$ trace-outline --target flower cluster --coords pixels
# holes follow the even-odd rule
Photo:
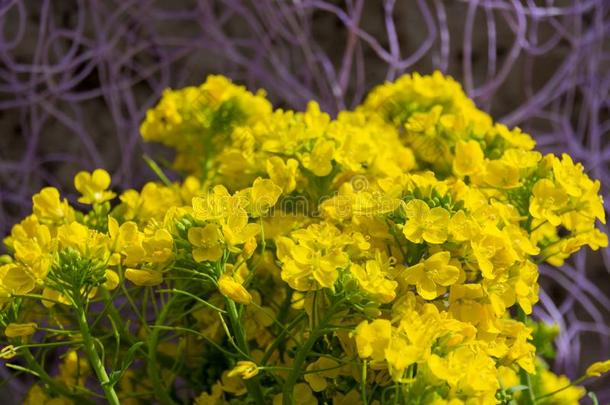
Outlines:
[[[576,404],[586,391],[575,384],[609,371],[609,362],[594,363],[576,383],[550,372],[536,346],[549,346],[555,334],[529,316],[538,299],[538,264],[558,265],[585,245],[597,250],[609,243],[595,223],[606,221],[598,183],[568,156],[541,155],[530,135],[495,122],[466,97],[458,83],[437,72],[430,76],[408,75],[373,89],[363,104],[332,119],[312,100],[304,113],[274,109],[261,91],[256,95],[220,76],[211,76],[202,86],[166,91],[158,105],[149,111],[141,128],[143,137],[176,149],[173,168],[184,174],[184,181],[171,183],[154,161],[150,164],[162,180],[117,195],[109,189],[111,178],[104,170],[76,174],[75,187],[81,194],[77,210],[53,188],[45,188],[33,197],[33,213],[14,228],[5,243],[10,252],[0,268],[0,299],[7,343],[1,354],[6,359],[19,355],[42,383],[33,386],[25,403],[93,401],[102,391],[108,403],[177,403],[195,392],[197,404],[251,403],[262,404],[513,404]],[[62,354],[64,362],[57,377],[44,367],[50,348]],[[98,386],[86,384],[97,376]]]

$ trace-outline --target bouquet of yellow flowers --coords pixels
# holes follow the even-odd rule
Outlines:
[[[586,391],[577,384],[610,370],[610,361],[594,363],[577,382],[551,373],[542,356],[552,356],[552,341],[558,330],[529,317],[538,299],[538,264],[559,265],[585,245],[595,250],[609,243],[595,223],[606,221],[598,183],[568,156],[541,155],[530,135],[495,122],[465,95],[459,84],[437,72],[430,76],[407,75],[373,89],[363,104],[332,119],[312,100],[304,112],[274,109],[261,90],[255,94],[221,76],[210,76],[202,86],[166,91],[157,106],[148,112],[140,130],[145,140],[159,142],[176,150],[173,168],[184,175],[183,182],[171,182],[158,163],[146,158],[160,180],[117,195],[109,189],[112,180],[104,169],[78,173],[73,182],[81,196],[76,209],[52,187],[33,195],[33,213],[13,228],[5,243],[11,255],[1,257],[0,280],[1,323],[6,337],[0,355],[14,371],[35,376],[25,404],[119,403],[274,404],[576,404]]]

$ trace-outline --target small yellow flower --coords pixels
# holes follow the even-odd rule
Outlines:
[[[389,320],[381,319],[376,319],[370,323],[366,321],[364,321],[357,326],[354,332],[356,344],[359,356],[362,358],[370,358],[374,361],[379,362],[385,360],[386,350],[389,346],[392,332],[392,327]]]
[[[599,377],[604,374],[610,371],[610,359],[600,362],[596,362],[590,365],[587,369],[585,375],[588,377]]]
[[[198,262],[207,261],[217,261],[222,257],[223,251],[221,233],[219,227],[215,224],[210,223],[203,227],[193,227],[188,230],[188,240],[193,246],[192,253],[194,260]]]
[[[421,243],[424,241],[436,244],[440,244],[447,241],[448,227],[450,216],[449,212],[443,208],[437,207],[430,209],[428,205],[422,200],[415,199],[408,202],[405,207],[405,212],[407,217],[407,221],[403,228],[403,233],[408,241],[415,243]]]
[[[499,387],[497,377],[497,373],[493,359],[477,348],[465,345],[461,345],[445,357],[441,357],[433,353],[428,360],[428,366],[433,375],[440,379],[447,381],[450,387],[454,388],[458,386],[468,392],[489,392],[493,396]]]
[[[74,179],[75,188],[83,195],[77,200],[80,202],[86,204],[99,204],[117,197],[115,193],[107,190],[111,183],[111,179],[109,173],[102,169],[97,169],[91,173],[84,171],[79,172]]]
[[[584,169],[581,163],[574,163],[571,157],[567,154],[562,154],[562,158],[553,157],[552,161],[553,173],[557,181],[566,191],[570,196],[579,197],[582,193],[582,185],[586,183],[586,177],[583,172]]]
[[[266,170],[269,177],[274,183],[281,187],[285,194],[291,193],[296,187],[296,180],[299,162],[294,159],[288,159],[284,162],[282,158],[273,155],[266,163]]]
[[[17,323],[9,323],[5,330],[5,335],[10,338],[19,337],[25,337],[34,334],[37,328],[37,324],[32,322],[26,323],[21,324]]]
[[[561,218],[558,212],[568,203],[568,195],[562,188],[558,187],[549,179],[540,179],[534,186],[532,190],[532,197],[529,208],[530,214],[535,218],[549,221],[552,225],[557,226],[561,223]]]
[[[491,186],[501,189],[508,189],[518,187],[520,178],[519,168],[502,161],[497,160],[487,161],[485,167],[484,180]]]
[[[35,287],[35,283],[36,281],[28,271],[23,266],[13,263],[0,266],[0,282],[2,289],[6,291],[9,294],[26,294],[32,291]]]
[[[275,205],[282,192],[282,188],[275,184],[272,180],[257,178],[254,182],[250,192],[250,211],[253,217],[258,217],[267,213],[271,207]]]
[[[460,176],[464,176],[471,175],[481,170],[483,166],[484,155],[478,142],[472,140],[467,142],[461,142],[456,145],[455,154],[455,158],[453,162],[453,169],[456,174]]]
[[[278,259],[282,262],[281,278],[297,291],[306,291],[333,287],[339,275],[339,269],[345,267],[349,262],[349,256],[341,248],[350,241],[339,229],[328,223],[313,224],[306,228],[295,231],[291,235],[292,239],[284,236],[277,238],[276,242]]]
[[[148,261],[155,263],[164,263],[170,260],[173,256],[173,239],[170,233],[164,229],[158,229],[151,235],[145,237],[142,242],[142,245],[146,252],[146,257]]]
[[[539,379],[540,383],[540,387],[537,396],[554,393],[551,397],[542,400],[538,403],[546,405],[565,404],[575,405],[580,403],[580,399],[585,395],[586,391],[582,386],[572,385],[570,379],[564,375],[557,375],[550,371],[543,368],[538,370],[540,375]]]
[[[313,394],[311,389],[308,384],[304,383],[299,383],[294,386],[294,391],[293,395],[294,399],[294,405],[316,405],[320,403]],[[272,405],[282,405],[283,401],[283,394],[279,394],[274,396]]]
[[[125,278],[139,286],[153,286],[161,284],[163,281],[163,276],[161,272],[156,270],[150,269],[138,269],[128,268],[125,272]]]
[[[425,260],[407,269],[407,273],[405,279],[407,283],[416,285],[417,292],[425,299],[430,300],[434,299],[444,292],[446,287],[456,283],[460,274],[460,270],[455,266],[449,264],[450,256],[450,252],[439,252],[434,254]]]
[[[210,393],[204,391],[194,400],[194,405],[221,405],[225,404],[224,398],[223,394],[224,394],[221,383],[217,383],[212,386]]]
[[[252,296],[246,289],[243,285],[236,281],[230,276],[225,274],[219,277],[218,286],[219,290],[224,296],[229,298],[236,302],[241,304],[248,305],[252,302]]]
[[[247,391],[246,385],[242,379],[236,376],[232,377],[229,376],[229,372],[230,371],[226,370],[222,373],[221,378],[222,390],[228,393],[238,396],[244,395]]]
[[[381,303],[388,303],[394,300],[396,295],[397,282],[388,278],[388,269],[382,268],[382,264],[379,256],[376,260],[369,260],[363,265],[351,264],[350,269],[351,274],[358,282],[362,290]]]
[[[326,378],[332,379],[338,377],[340,370],[339,363],[332,359],[325,357],[321,357],[316,361],[309,364],[306,369],[308,373],[304,375],[304,379],[310,386],[313,391],[318,392],[324,391],[328,385]]]
[[[303,166],[309,170],[315,175],[321,177],[328,175],[332,170],[332,161],[334,153],[334,143],[328,140],[320,139],[316,142],[311,154],[306,154],[302,159]]]
[[[245,380],[249,379],[255,376],[259,373],[259,369],[255,362],[249,361],[238,361],[236,365],[233,369],[228,372],[228,377],[236,377],[238,376]]]
[[[74,211],[72,207],[71,208],[66,200],[60,200],[60,195],[58,189],[51,187],[46,187],[32,197],[33,207],[33,212],[42,223],[54,223],[69,222],[73,220],[74,216]]]

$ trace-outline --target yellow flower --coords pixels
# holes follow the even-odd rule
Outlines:
[[[447,381],[450,387],[455,388],[459,387],[459,390],[472,397],[487,394],[493,399],[499,386],[494,360],[475,347],[470,347],[466,345],[462,345],[449,353],[445,359],[435,354],[431,355],[428,361],[428,366],[433,374],[438,378]],[[483,403],[495,403],[495,400],[490,402],[480,402]]]
[[[450,219],[448,225],[448,232],[452,239],[459,242],[462,242],[473,239],[479,232],[480,228],[474,220],[467,216],[463,210],[460,210],[453,215]]]
[[[539,378],[540,382],[539,391],[535,393],[539,396],[547,394],[556,393],[551,396],[537,401],[538,404],[543,405],[577,405],[580,403],[580,399],[585,395],[586,391],[583,387],[577,386],[570,386],[571,382],[565,375],[557,375],[545,369],[542,369],[538,371],[540,375]],[[561,392],[554,393],[559,390]]]
[[[250,361],[238,361],[236,365],[233,369],[228,372],[228,377],[236,377],[238,376],[245,380],[249,379],[257,375],[259,372],[258,366],[254,362]]]
[[[206,392],[202,392],[194,401],[194,405],[224,405],[225,403],[223,396],[223,391],[221,383],[215,383],[211,389],[211,393]]]
[[[83,386],[90,371],[89,364],[85,355],[79,355],[77,350],[70,349],[63,357],[60,365],[59,366],[59,372],[56,378],[67,386],[75,387],[76,386]]]
[[[294,400],[293,405],[318,405],[319,403],[308,384],[304,383],[299,383],[294,386],[293,396]],[[273,401],[273,405],[282,405],[283,401],[283,394],[279,394],[274,396]]]
[[[527,151],[519,149],[507,149],[504,153],[500,159],[505,162],[510,166],[517,167],[521,169],[527,169],[535,167],[539,162],[542,158],[541,153],[536,151]]]
[[[32,197],[33,207],[33,211],[40,221],[44,223],[54,223],[71,222],[74,218],[74,211],[72,207],[71,208],[66,200],[60,200],[60,195],[58,189],[51,187],[46,187]]]
[[[144,237],[143,233],[139,231],[136,223],[131,221],[125,222],[119,226],[118,222],[115,218],[108,216],[108,233],[110,237],[110,246],[112,250],[120,255],[125,256],[125,264],[128,266],[133,266],[143,261],[143,260],[146,255],[146,251],[142,245]]]
[[[562,159],[553,156],[552,163],[554,177],[557,181],[566,191],[570,196],[579,197],[582,193],[582,185],[586,184],[588,179],[586,177],[583,172],[583,166],[579,163],[575,164],[570,156],[566,154],[562,154]]]
[[[218,221],[225,217],[226,213],[226,207],[231,196],[224,186],[219,185],[214,187],[211,192],[209,192],[202,196],[192,198],[193,214],[196,219],[203,221]]]
[[[453,171],[459,176],[469,176],[483,169],[484,155],[478,142],[472,140],[467,142],[461,142],[456,145],[455,154],[455,158],[453,162]]]
[[[173,239],[170,233],[164,229],[158,229],[151,235],[146,235],[142,242],[142,245],[146,253],[146,259],[153,263],[164,263],[173,258]]]
[[[5,330],[5,335],[10,338],[19,337],[25,337],[34,334],[37,328],[37,324],[32,322],[26,323],[21,324],[17,323],[12,323],[8,324]]]
[[[518,187],[520,178],[519,168],[502,161],[496,160],[486,162],[485,171],[483,177],[486,183],[494,187],[501,189],[508,189]]]
[[[345,395],[339,392],[335,393],[332,398],[332,405],[351,405],[358,404],[361,400],[361,396],[360,392],[356,389],[352,389]],[[370,404],[376,405],[379,403],[374,401]]]
[[[392,333],[392,327],[390,321],[383,319],[376,319],[371,322],[363,321],[355,329],[354,334],[358,353],[361,358],[370,358],[375,362],[381,362],[385,360],[386,354],[386,349],[389,347]]]
[[[405,277],[407,283],[416,285],[417,292],[425,299],[430,300],[434,299],[444,292],[446,287],[456,283],[460,274],[460,270],[455,266],[449,264],[450,258],[450,253],[445,251],[436,253],[423,261],[415,265],[408,268]]]
[[[276,185],[272,180],[257,178],[254,182],[252,187],[250,190],[250,211],[253,217],[258,217],[267,213],[271,207],[275,205],[282,192],[282,188]]]
[[[518,257],[512,246],[507,234],[495,227],[487,226],[484,231],[470,242],[471,247],[478,264],[483,277],[488,278],[495,278],[498,274],[507,269],[510,265],[514,264]]]
[[[155,286],[161,284],[163,281],[163,274],[159,271],[151,269],[138,269],[128,268],[125,272],[125,278],[139,286]]]
[[[453,284],[450,289],[448,309],[453,317],[463,322],[467,322],[477,327],[478,331],[497,333],[498,330],[495,324],[496,318],[493,307],[488,297],[481,284]]]
[[[225,274],[223,274],[218,281],[218,286],[219,290],[224,296],[229,298],[238,303],[245,305],[249,305],[252,301],[252,296],[241,283],[237,282],[233,277]]]
[[[298,167],[299,165],[297,160],[290,158],[285,161],[281,158],[276,156],[273,156],[266,161],[266,170],[269,177],[274,183],[281,187],[284,194],[289,194],[296,188]]]
[[[350,267],[350,272],[358,282],[361,288],[372,297],[382,303],[388,303],[394,300],[396,296],[396,292],[397,282],[389,279],[389,275],[386,271],[382,270],[382,263],[378,260],[368,260],[363,266],[356,264],[352,264]]]
[[[325,357],[321,357],[314,362],[309,364],[306,369],[307,373],[304,377],[305,381],[309,384],[312,390],[316,392],[322,392],[327,388],[328,384],[326,378],[332,379],[338,377],[340,370],[339,363],[332,359]]]
[[[348,242],[337,228],[327,223],[313,224],[307,228],[295,231],[291,235],[297,242],[287,237],[279,237],[276,241],[278,259],[283,263],[282,267],[281,276],[292,288],[298,291],[305,291],[316,290],[320,288],[333,288],[339,274],[338,270],[345,267],[349,262],[349,256],[341,249]]]
[[[408,202],[405,207],[405,212],[407,217],[407,221],[403,228],[403,233],[407,240],[416,243],[421,243],[424,241],[435,244],[440,244],[447,241],[448,227],[450,216],[449,212],[443,208],[437,207],[430,209],[428,205],[422,200],[415,199]]]
[[[110,175],[104,169],[97,169],[91,173],[84,171],[79,172],[74,179],[75,188],[83,195],[77,200],[80,202],[86,204],[99,204],[117,197],[115,193],[107,190],[110,185],[111,181]]]
[[[334,142],[327,140],[319,139],[316,143],[311,153],[303,156],[302,161],[303,166],[317,176],[322,177],[328,175],[332,170],[332,161],[334,153]]]
[[[252,194],[252,189],[243,190],[231,196],[224,186],[215,186],[212,191],[203,196],[193,198],[192,202],[193,210],[193,216],[200,221],[215,222],[221,226],[223,236],[229,250],[236,253],[241,252],[235,246],[249,242],[260,232],[260,225],[253,223],[248,223],[248,213],[246,209],[250,203],[250,198]],[[269,198],[275,196],[275,201],[280,194],[274,195],[279,189],[269,180],[262,180],[256,183],[255,195],[260,198],[260,202],[276,204]],[[269,205],[263,205],[258,209],[268,209]]]
[[[203,227],[193,227],[188,230],[188,240],[193,246],[192,253],[194,260],[198,262],[207,261],[218,261],[222,256],[224,251],[223,248],[221,234],[219,227],[215,224],[210,223]]]
[[[8,294],[13,294],[18,295],[30,293],[35,288],[36,282],[34,275],[30,273],[26,267],[15,263],[10,263],[0,267],[0,287]]]
[[[585,375],[588,377],[599,377],[604,374],[610,371],[610,359],[600,362],[596,362],[590,365],[587,369]]]
[[[106,262],[110,255],[109,246],[109,239],[106,235],[91,229],[77,222],[71,222],[73,223],[61,225],[57,230],[57,238],[60,248],[71,248],[79,252],[82,256],[102,262]]]
[[[229,372],[227,369],[221,376],[221,382],[222,390],[229,393],[237,396],[241,396],[247,393],[247,389],[245,384],[243,380],[237,376],[233,377],[228,376]]]
[[[568,195],[562,188],[558,187],[549,179],[540,179],[534,186],[532,190],[532,198],[530,202],[529,211],[531,215],[535,218],[549,221],[552,225],[557,226],[561,224],[561,218],[558,212],[562,210],[566,205],[568,201]]]
[[[526,133],[523,133],[521,129],[517,127],[510,130],[504,124],[496,123],[493,128],[497,134],[505,141],[510,145],[518,149],[526,150],[530,150],[534,148],[536,144],[530,135]]]

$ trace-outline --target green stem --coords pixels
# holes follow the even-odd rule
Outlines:
[[[531,377],[529,373],[522,368],[520,371],[520,382],[528,387],[527,394],[524,398],[524,405],[535,405],[537,400],[534,395],[532,384]]]
[[[236,339],[236,344],[243,353],[249,356],[249,347],[245,331],[241,323],[235,302],[228,298],[226,300],[228,313],[233,331]],[[258,375],[255,377],[244,381],[249,394],[255,402],[256,404],[261,405],[265,404],[264,396]]]
[[[324,318],[312,329],[309,339],[305,343],[297,352],[295,359],[292,366],[293,367],[292,371],[289,375],[284,384],[283,395],[283,405],[292,405],[295,403],[293,393],[295,384],[302,373],[303,367],[308,355],[310,355],[311,350],[316,342],[324,333],[325,325],[330,322],[335,313],[335,311],[340,305],[343,302],[344,298],[340,298],[329,307]]]
[[[295,403],[293,393],[295,385],[302,371],[306,359],[314,345],[320,336],[317,331],[312,331],[311,335],[304,345],[299,349],[295,358],[294,361],[292,370],[284,384],[283,395],[283,405],[292,405]]]
[[[128,330],[121,316],[115,307],[111,296],[107,289],[101,287],[101,294],[106,302],[106,306],[104,310],[108,312],[108,317],[112,320],[114,324],[118,326],[118,331],[121,338],[122,339],[128,342],[129,345],[133,345],[136,341]]]
[[[77,306],[77,319],[82,336],[84,349],[92,368],[95,372],[109,404],[114,405],[120,405],[120,402],[112,384],[110,384],[110,380],[103,363],[96,349],[87,321],[86,314],[82,306]]]
[[[88,404],[94,404],[94,402],[83,397],[73,392],[63,384],[49,376],[45,370],[40,365],[30,351],[30,350],[22,346],[20,351],[27,363],[28,368],[34,372],[35,372],[39,379],[43,381],[47,385],[55,392],[67,398],[70,398]]]
[[[530,375],[525,369],[520,369],[520,382],[528,387],[527,391],[527,395],[525,395],[523,399],[525,405],[536,405],[536,399],[533,390],[533,386]],[[526,324],[528,318],[524,311],[520,308],[518,308],[517,313],[518,319],[524,324]]]
[[[362,400],[364,405],[367,405],[368,403],[367,395],[366,390],[367,368],[367,361],[363,360],[362,364],[361,377],[361,394]]]
[[[158,165],[153,159],[146,155],[144,155],[143,158],[147,164],[151,169],[167,187],[173,187],[172,183],[167,176],[166,176]]]
[[[274,352],[284,340],[284,336],[289,333],[292,328],[298,324],[307,314],[303,312],[298,315],[283,329],[282,329],[280,333],[267,350],[262,359],[261,362],[262,365],[266,365],[267,362]]]
[[[170,396],[161,378],[159,364],[157,360],[157,352],[160,335],[162,329],[158,327],[163,325],[168,314],[170,308],[175,296],[173,296],[162,309],[155,323],[155,327],[151,329],[148,339],[148,348],[147,371],[149,377],[157,400],[164,404],[175,404],[175,403]]]

